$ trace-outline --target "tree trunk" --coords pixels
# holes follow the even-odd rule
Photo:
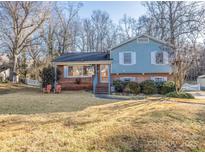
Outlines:
[[[12,82],[15,83],[17,82],[17,55],[14,55],[13,59],[13,63],[12,74]]]
[[[34,80],[38,80],[38,74],[37,70],[36,61],[34,59],[34,72],[35,72],[34,76]]]

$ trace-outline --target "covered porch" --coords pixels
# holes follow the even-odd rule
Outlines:
[[[64,62],[62,60],[60,61],[55,60],[53,61],[53,65],[55,69],[55,85],[60,84],[64,90],[92,90],[94,94],[109,94],[111,93],[110,89],[111,85],[111,61],[107,55],[108,54],[102,53],[83,53],[83,55],[84,59],[78,59],[74,60],[70,58]],[[58,73],[57,68],[60,72],[60,76],[58,82],[57,79]],[[71,57],[70,53],[66,56]],[[92,54],[96,54],[95,58]],[[90,59],[90,56],[92,56],[92,59]],[[101,55],[101,57],[98,56]]]

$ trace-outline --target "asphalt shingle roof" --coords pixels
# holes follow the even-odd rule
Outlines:
[[[85,53],[87,52],[82,52],[80,53],[68,53],[58,57],[53,60],[53,62],[67,62],[82,61],[95,61],[110,60],[110,55],[108,53],[102,52],[91,52]]]

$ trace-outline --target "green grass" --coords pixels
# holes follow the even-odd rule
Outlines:
[[[179,103],[179,99],[157,99],[131,100],[126,101],[108,100],[95,98],[91,93],[83,92],[64,92],[61,94],[42,94],[37,90],[28,88],[27,90],[20,88],[20,91],[13,88],[13,93],[9,93],[0,95],[0,102],[4,108],[0,107],[1,112],[0,119],[0,151],[204,151],[205,147],[205,108],[204,104],[190,103],[190,99],[188,103]],[[183,98],[183,102],[187,100]],[[12,113],[11,116],[7,114]]]
[[[117,100],[112,100],[96,98],[92,93],[88,92],[80,91],[81,92],[69,91],[64,91],[60,94],[43,94],[40,89],[24,87],[25,86],[12,86],[11,88],[7,89],[6,88],[2,89],[0,87],[0,101],[1,105],[0,110],[0,114],[27,114],[42,113],[63,112],[69,112],[82,110],[90,106],[96,105],[100,105],[108,103],[114,102]]]

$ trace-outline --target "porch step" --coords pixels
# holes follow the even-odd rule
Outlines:
[[[97,84],[96,89],[96,94],[107,94],[108,92],[108,84],[106,83],[99,83],[101,84]]]

